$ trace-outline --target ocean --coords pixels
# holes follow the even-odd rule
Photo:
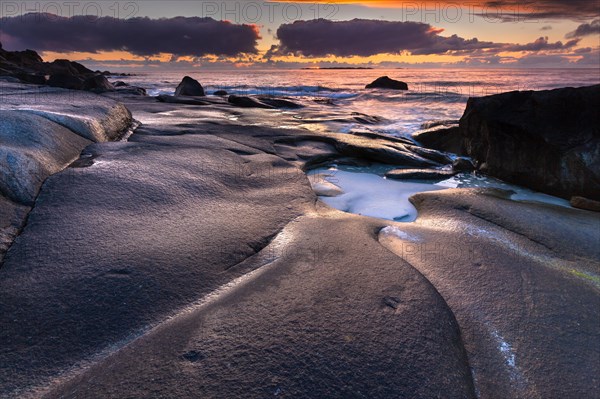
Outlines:
[[[229,94],[250,95],[272,95],[292,98],[310,108],[314,115],[319,115],[329,131],[348,132],[355,130],[365,130],[407,137],[419,129],[425,121],[460,119],[469,97],[487,95],[516,90],[542,90],[569,86],[576,87],[600,83],[599,69],[503,69],[359,69],[345,70],[323,69],[301,70],[203,70],[168,72],[158,71],[140,74],[136,76],[113,77],[113,80],[120,80],[146,88],[149,95],[172,94],[184,75],[188,75],[198,80],[209,95],[218,90],[226,90]],[[384,75],[406,82],[410,91],[366,90],[365,85]],[[335,117],[341,110],[345,113],[356,112],[379,118],[374,122],[368,124],[339,119]],[[310,128],[314,128],[314,124],[306,124]]]

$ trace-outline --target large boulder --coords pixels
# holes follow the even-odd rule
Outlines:
[[[84,81],[83,85],[83,89],[86,90],[95,92],[99,93],[109,91],[113,91],[115,88],[107,79],[104,75],[96,75],[88,78]]]
[[[76,90],[82,90],[84,87],[84,79],[78,76],[66,73],[59,73],[57,74],[51,75],[47,82],[49,86],[62,88]]]
[[[82,65],[82,64],[64,59],[60,59],[54,61],[50,63],[45,63],[43,68],[47,73],[52,74],[59,74],[61,73],[75,75],[93,75],[94,72]]]
[[[388,89],[399,90],[408,90],[408,86],[407,83],[389,78],[388,76],[384,76],[377,79],[371,83],[365,86],[367,89],[376,88]]]
[[[581,196],[593,199],[600,199],[600,85],[579,88],[565,88],[546,91],[518,91],[478,98],[469,99],[465,112],[460,121],[460,129],[463,136],[466,151],[476,162],[481,171],[509,182],[529,187],[535,190],[569,199],[573,196]]]
[[[204,96],[205,94],[204,90],[201,84],[196,80],[186,75],[176,89],[175,96]]]

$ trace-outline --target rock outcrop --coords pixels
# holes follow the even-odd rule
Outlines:
[[[525,186],[535,190],[569,199],[574,195],[600,200],[600,85],[577,88],[565,88],[546,91],[534,91],[512,92],[478,98],[469,99],[465,112],[460,121],[460,128],[466,151],[476,162],[479,169],[485,173],[509,182]]]
[[[204,96],[205,94],[204,90],[201,84],[196,80],[188,76],[185,76],[180,83],[176,89],[175,96]]]
[[[384,76],[377,79],[364,87],[368,89],[377,88],[385,89],[400,90],[408,90],[408,86],[407,83],[389,78],[388,76]]]
[[[46,87],[36,88],[22,84],[8,83],[0,83],[0,90],[4,95],[0,108],[0,205],[4,208],[0,213],[0,261],[13,239],[19,231],[30,208],[34,203],[41,186],[48,177],[62,170],[78,158],[83,149],[94,142],[103,142],[115,139],[127,129],[132,123],[131,113],[121,104],[107,98],[93,94]]]
[[[80,63],[63,59],[59,59],[52,62],[45,62],[34,50],[16,51],[8,51],[3,49],[0,42],[0,77],[13,77],[24,83],[44,85],[74,90],[86,90],[98,93],[110,92],[116,89],[106,79],[107,72],[92,71]],[[146,95],[138,88],[127,90],[128,94]],[[46,76],[51,76],[47,81]]]

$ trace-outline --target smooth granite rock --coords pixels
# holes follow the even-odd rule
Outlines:
[[[81,150],[92,142],[77,135],[68,129],[37,115],[24,111],[6,111],[0,110],[0,174],[0,192],[15,202],[32,206],[40,187],[47,177],[61,170],[72,161],[78,158]]]

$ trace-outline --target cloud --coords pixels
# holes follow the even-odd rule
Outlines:
[[[518,20],[553,19],[567,19],[584,20],[597,17],[600,13],[597,0],[474,0],[461,2],[454,0],[421,0],[417,1],[403,0],[270,0],[277,2],[308,3],[323,3],[329,5],[347,4],[383,8],[400,8],[414,10],[429,10],[444,7],[448,5],[458,5],[470,10],[477,10],[476,15],[502,22],[506,22]]]
[[[553,26],[547,25],[540,28],[541,31],[546,31],[554,29],[551,27]]]
[[[238,25],[223,21],[217,21],[211,18],[183,17],[152,19],[145,17],[139,17],[123,20],[107,17],[74,16],[69,18],[49,14],[31,13],[21,16],[0,18],[0,36],[5,47],[14,49],[31,48],[40,51],[73,52],[91,52],[123,50],[139,56],[149,56],[161,53],[168,53],[180,56],[201,56],[210,54],[232,56],[244,53],[257,53],[257,42],[260,38],[257,27],[253,25]]]
[[[579,39],[574,39],[569,41],[564,44],[560,41],[553,43],[548,42],[548,37],[541,37],[531,43],[523,44],[512,44],[503,46],[503,51],[529,51],[536,52],[540,51],[557,50],[564,50],[569,49],[573,47],[579,43]]]
[[[599,34],[600,32],[600,19],[596,19],[589,23],[585,23],[578,26],[575,31],[571,32],[566,35],[567,38],[583,37],[588,35]]]
[[[497,18],[503,22],[509,22],[517,20],[556,19],[574,19],[579,20],[592,18],[598,16],[600,13],[597,2],[588,0],[539,0],[535,1],[529,0],[489,0],[487,1],[481,1],[483,8],[483,12],[477,15],[490,18]]]
[[[266,56],[291,54],[308,57],[336,56],[340,57],[359,56],[370,56],[378,54],[393,54],[410,53],[414,55],[448,54],[459,55],[481,52],[499,52],[503,51],[522,52],[552,51],[570,49],[578,43],[579,39],[573,39],[566,43],[559,42],[549,43],[547,37],[541,37],[531,43],[525,44],[498,43],[478,40],[477,38],[467,39],[455,35],[449,36],[440,36],[443,30],[435,28],[428,24],[416,22],[404,22],[356,19],[348,21],[334,21],[320,19],[307,21],[298,21],[280,26],[276,34],[281,44],[271,49]]]

